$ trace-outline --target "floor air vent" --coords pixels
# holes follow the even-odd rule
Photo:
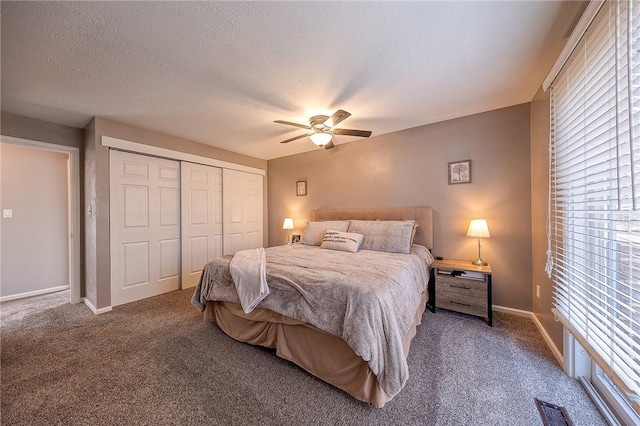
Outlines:
[[[574,426],[568,415],[564,407],[562,407],[543,401],[534,398],[537,407],[540,413],[544,426]]]

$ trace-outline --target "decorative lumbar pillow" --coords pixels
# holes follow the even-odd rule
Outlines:
[[[322,243],[324,235],[327,230],[334,230],[346,232],[348,230],[350,221],[346,220],[347,221],[330,221],[308,222],[304,235],[302,237],[301,242],[306,245],[311,245],[318,246]]]
[[[345,232],[333,230],[327,230],[324,235],[322,243],[320,247],[323,249],[327,249],[351,252],[353,253],[357,252],[363,240],[363,234]]]
[[[371,221],[351,220],[348,231],[365,235],[362,245],[362,249],[396,253],[410,253],[412,237],[415,222],[414,220],[400,221]]]

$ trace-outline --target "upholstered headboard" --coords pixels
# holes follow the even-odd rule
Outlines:
[[[433,249],[433,212],[431,207],[425,206],[421,207],[374,208],[354,209],[320,209],[312,211],[312,221],[343,220],[351,219],[360,220],[415,220],[418,225],[414,239],[414,243],[423,245],[430,249]]]

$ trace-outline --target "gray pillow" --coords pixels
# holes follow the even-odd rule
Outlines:
[[[304,235],[302,236],[301,243],[307,245],[320,246],[323,240],[324,235],[327,230],[333,230],[346,232],[348,230],[350,221],[346,220],[347,221],[330,221],[308,222]]]
[[[400,221],[370,221],[352,220],[348,229],[349,232],[359,233],[364,235],[364,239],[361,248],[367,250],[371,250],[395,253],[402,253],[406,254],[410,253],[412,237],[415,222],[414,220]]]

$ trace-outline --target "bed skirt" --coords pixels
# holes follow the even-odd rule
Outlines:
[[[337,336],[323,331],[308,323],[293,319],[263,308],[257,308],[248,315],[243,312],[241,305],[234,303],[208,301],[205,310],[205,320],[214,321],[230,337],[243,342],[275,349],[278,356],[294,363],[320,379],[341,389],[359,400],[381,409],[390,399],[379,385],[376,377],[370,369],[368,363],[354,353],[344,340]],[[408,356],[409,348],[426,307],[427,293],[424,292],[413,322],[403,340],[404,356]]]

